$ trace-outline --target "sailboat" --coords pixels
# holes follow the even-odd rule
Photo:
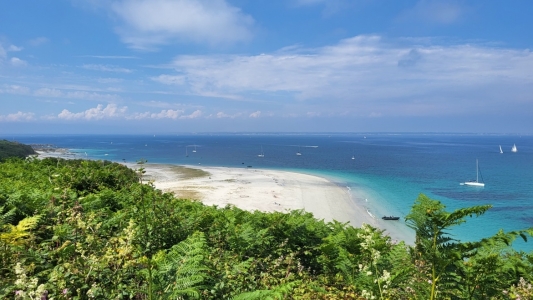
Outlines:
[[[503,152],[502,147],[501,149],[501,145],[499,146],[500,152],[501,155]]]
[[[513,146],[511,150],[513,152],[517,152],[517,149],[516,144],[513,144]]]
[[[264,154],[262,146],[261,147],[261,153],[257,156],[260,157],[264,157]]]
[[[470,181],[464,182],[464,185],[472,186],[483,187],[486,185],[482,182],[479,182],[479,172],[478,161],[476,158],[476,180],[474,181]]]
[[[194,150],[191,152],[196,153],[196,145],[194,145]]]
[[[300,151],[300,147],[299,145],[299,149],[297,153],[296,154],[297,156],[301,156],[302,155]]]

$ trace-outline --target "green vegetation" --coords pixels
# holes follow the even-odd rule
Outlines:
[[[31,146],[22,144],[17,142],[12,142],[5,140],[0,140],[0,162],[10,157],[14,157],[25,158],[26,156],[36,154]]]
[[[355,228],[339,222],[325,223],[302,211],[294,211],[288,214],[278,213],[247,212],[231,206],[220,208],[205,206],[198,202],[181,199],[154,189],[150,182],[143,182],[142,163],[135,172],[119,164],[105,161],[47,159],[10,159],[0,165],[0,298],[14,299],[40,299],[44,295],[49,299],[374,299],[533,299],[533,255],[515,251],[508,246],[516,237],[526,238],[533,230],[499,233],[491,238],[476,242],[466,243],[452,239],[447,233],[450,228],[465,221],[465,217],[482,215],[491,206],[480,206],[447,212],[441,202],[419,195],[406,221],[417,232],[416,245],[395,244],[379,230],[369,226]]]

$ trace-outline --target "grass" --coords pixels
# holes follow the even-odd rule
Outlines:
[[[203,170],[199,169],[190,168],[181,166],[171,166],[170,169],[174,172],[180,176],[180,178],[185,180],[188,179],[198,178],[205,177],[210,175],[211,174]]]

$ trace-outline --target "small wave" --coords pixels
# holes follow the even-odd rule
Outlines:
[[[374,219],[376,218],[374,216],[368,209],[366,210],[369,215]]]

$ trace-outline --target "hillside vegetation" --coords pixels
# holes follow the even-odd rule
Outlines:
[[[515,251],[507,246],[516,238],[531,236],[532,230],[498,233],[490,239],[469,243],[454,240],[446,234],[448,229],[465,221],[466,217],[482,215],[491,206],[479,206],[448,212],[440,202],[422,195],[415,201],[406,222],[416,231],[416,245],[395,244],[378,229],[367,226],[355,228],[339,222],[325,223],[302,211],[287,213],[248,212],[234,207],[209,207],[197,202],[176,198],[153,188],[150,182],[142,182],[142,163],[136,171],[108,161],[64,160],[49,158],[41,160],[10,159],[0,165],[0,299],[320,299],[533,299],[533,255]]]
[[[0,161],[2,161],[6,159],[6,158],[13,157],[25,158],[26,156],[36,154],[32,147],[28,145],[26,145],[16,142],[12,142],[5,140],[0,140]]]

